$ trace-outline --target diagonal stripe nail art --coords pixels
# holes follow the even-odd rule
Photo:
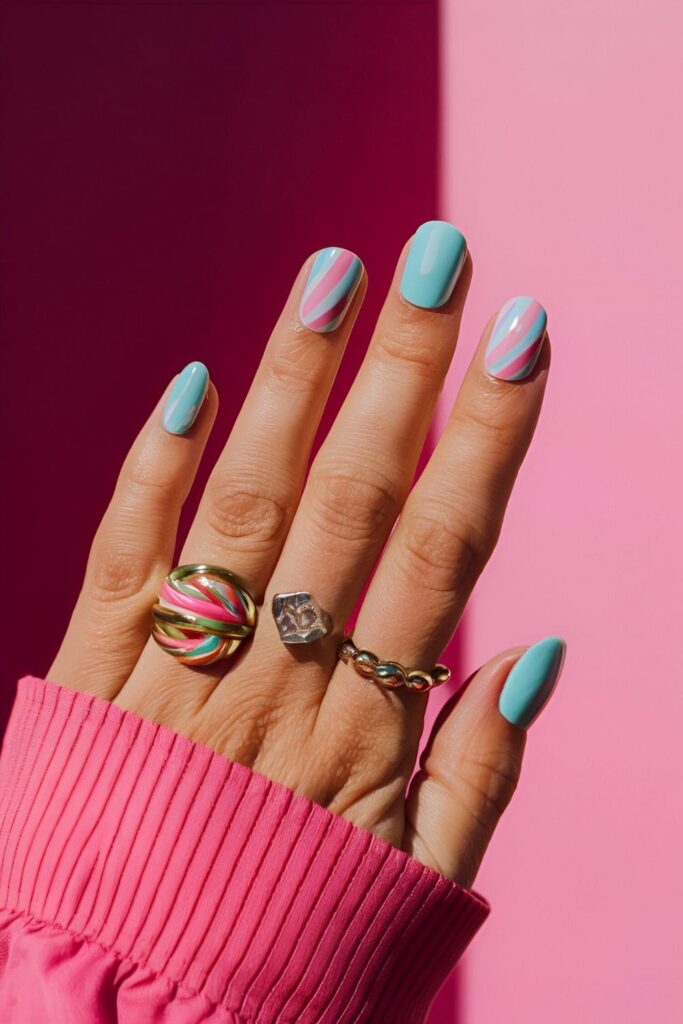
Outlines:
[[[337,247],[328,247],[318,253],[311,269],[310,275],[302,297],[299,314],[302,323],[310,329],[319,333],[328,333],[337,328],[343,321],[362,276],[363,268],[361,260],[350,251]]]
[[[508,381],[515,381],[523,379],[531,373],[540,353],[545,335],[547,316],[544,309],[536,299],[528,296],[521,296],[508,300],[500,310],[490,336],[485,358],[485,366],[488,373],[497,378]]]

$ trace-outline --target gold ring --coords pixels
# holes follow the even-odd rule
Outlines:
[[[352,666],[359,675],[387,688],[395,689],[403,686],[410,690],[425,691],[447,682],[451,675],[450,669],[442,664],[438,664],[428,672],[417,668],[407,669],[398,662],[382,661],[370,651],[359,649],[348,635],[339,647],[338,656],[341,661]]]

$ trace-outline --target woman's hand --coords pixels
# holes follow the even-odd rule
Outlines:
[[[451,226],[433,222],[420,228],[403,253],[359,375],[306,478],[309,455],[321,415],[366,289],[363,265],[342,250],[325,250],[304,265],[264,353],[254,384],[212,473],[179,561],[222,565],[242,577],[261,609],[254,637],[237,657],[200,670],[181,665],[150,640],[150,609],[172,564],[179,517],[219,406],[213,384],[202,402],[202,367],[197,366],[171,417],[164,415],[173,381],[132,447],[91,550],[82,592],[49,679],[97,695],[175,730],[331,809],[462,885],[471,885],[498,818],[512,795],[520,770],[526,726],[548,697],[559,672],[564,645],[549,640],[511,671],[523,650],[512,650],[487,663],[443,709],[409,793],[428,694],[380,687],[336,659],[343,630],[381,554],[358,616],[353,640],[385,659],[428,669],[437,661],[496,542],[508,498],[537,421],[551,357],[542,309],[530,299],[507,305],[485,331],[441,439],[417,483],[411,485],[436,402],[454,351],[471,271],[462,236]],[[269,608],[274,593],[306,590],[333,616],[334,632],[309,646],[283,646]]]

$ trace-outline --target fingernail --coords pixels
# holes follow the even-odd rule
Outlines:
[[[561,672],[566,652],[566,644],[564,640],[554,637],[549,637],[530,647],[514,665],[507,678],[499,698],[499,711],[507,721],[524,729],[528,728],[539,714],[553,693]]]
[[[485,366],[488,373],[497,378],[508,381],[522,380],[531,373],[541,351],[547,323],[547,315],[544,309],[536,299],[528,296],[520,296],[507,301],[499,312],[491,333],[485,356]]]
[[[209,383],[209,371],[203,363],[196,361],[187,365],[179,375],[173,387],[167,402],[163,416],[163,425],[167,432],[176,435],[181,435],[187,432],[194,422],[207,392]]]
[[[407,257],[400,288],[402,296],[410,303],[421,308],[433,309],[444,305],[450,297],[464,265],[467,251],[466,240],[459,230],[449,223],[442,221],[430,221],[421,225],[416,231]]]
[[[348,250],[337,247],[328,247],[318,253],[313,264],[301,301],[299,313],[302,323],[310,329],[318,333],[328,333],[336,329],[342,322],[348,310],[363,273],[363,264],[357,256]]]

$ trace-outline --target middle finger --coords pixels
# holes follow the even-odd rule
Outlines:
[[[267,604],[277,592],[306,591],[333,617],[334,633],[316,646],[305,691],[318,691],[327,681],[319,666],[333,664],[340,634],[387,539],[411,484],[432,416],[434,406],[453,355],[471,271],[464,238],[456,228],[444,222],[430,222],[420,227],[403,253],[359,375],[314,462],[300,504],[266,594]],[[272,666],[279,642],[276,629],[261,630],[255,644]],[[303,681],[307,669],[305,657],[297,675]]]

